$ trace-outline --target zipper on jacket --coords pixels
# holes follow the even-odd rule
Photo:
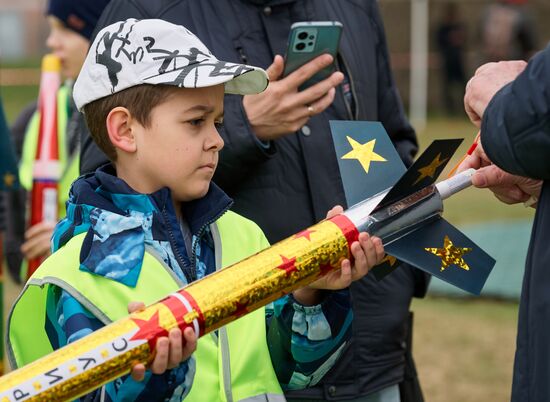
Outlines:
[[[194,268],[196,265],[196,251],[197,245],[203,235],[206,228],[212,224],[216,221],[222,216],[226,213],[230,206],[224,209],[219,213],[205,223],[200,229],[197,233],[196,237],[195,237],[192,245],[191,264]],[[196,269],[195,272],[196,277]]]
[[[195,270],[193,264],[189,265],[185,264],[185,261],[178,248],[176,244],[175,237],[168,222],[169,222],[168,216],[166,210],[165,205],[162,210],[162,215],[166,225],[169,236],[170,244],[175,256],[178,263],[183,272],[186,277],[188,284],[192,283],[197,279]]]
[[[352,74],[350,69],[344,57],[341,54],[339,58],[342,63],[349,83],[352,97],[355,104],[355,114],[351,111],[351,106],[347,100],[345,99],[345,95],[342,90],[339,91],[345,103],[348,114],[352,120],[358,120],[359,114],[359,103],[356,94],[355,86]]]

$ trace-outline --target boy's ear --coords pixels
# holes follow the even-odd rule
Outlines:
[[[134,153],[137,149],[136,139],[132,130],[132,117],[128,109],[121,107],[116,107],[111,110],[106,119],[106,125],[109,138],[114,147],[122,151],[129,153]]]

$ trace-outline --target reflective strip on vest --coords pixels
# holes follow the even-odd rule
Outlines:
[[[75,237],[45,261],[35,273],[12,308],[8,320],[8,356],[13,368],[35,360],[52,351],[44,328],[48,286],[53,285],[63,288],[106,324],[126,315],[128,301],[142,300],[147,305],[182,287],[174,274],[161,260],[156,258],[152,250],[147,249],[136,288],[131,288],[115,281],[78,270],[80,250],[85,233]],[[213,333],[200,338],[194,356],[196,360],[196,375],[186,401],[220,401],[227,402],[250,401],[285,401],[272,366],[266,339],[265,310],[261,308],[219,329],[220,339]],[[215,245],[217,268],[228,266],[268,246],[267,240],[255,224],[231,212],[227,212],[211,227]],[[28,320],[28,316],[34,316],[34,320]],[[38,310],[41,316],[35,316]]]

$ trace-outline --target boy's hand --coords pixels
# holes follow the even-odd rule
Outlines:
[[[305,305],[309,305],[318,304],[320,296],[318,290],[324,289],[329,290],[338,290],[348,287],[352,282],[360,279],[367,274],[370,269],[381,262],[384,257],[384,251],[382,241],[376,237],[370,237],[367,233],[363,232],[359,236],[358,241],[351,244],[351,251],[355,261],[353,267],[348,259],[343,260],[341,264],[341,269],[334,271],[303,288],[297,289],[293,294],[296,300]],[[336,206],[327,213],[327,219],[344,212],[342,206]]]
[[[50,253],[50,242],[56,223],[43,221],[30,227],[24,234],[25,241],[21,247],[21,251],[26,259],[31,259],[39,257],[47,257]]]
[[[266,90],[260,94],[252,95],[245,95],[243,99],[243,107],[252,128],[257,137],[263,141],[274,140],[298,130],[306,124],[309,118],[322,112],[331,105],[334,99],[337,86],[344,80],[344,75],[340,72],[334,72],[327,78],[302,91],[297,90],[301,85],[316,73],[333,62],[333,56],[324,53],[281,79],[284,69],[284,59],[280,55],[276,55],[272,64],[266,69],[270,82]]]
[[[186,328],[182,336],[180,328],[175,328],[169,331],[169,337],[160,337],[157,341],[154,359],[150,366],[151,371],[155,374],[163,374],[166,370],[175,368],[182,362],[188,359],[196,349],[197,345],[197,338],[194,332],[191,328]],[[140,381],[144,380],[146,368],[144,364],[139,363],[132,368],[131,377],[136,381]],[[128,305],[128,312],[131,313],[143,310],[146,306],[140,302],[130,302]]]

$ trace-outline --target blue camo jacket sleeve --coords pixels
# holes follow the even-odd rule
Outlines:
[[[322,304],[311,306],[304,306],[299,303],[290,295],[284,296],[266,307],[267,336],[270,353],[275,371],[284,390],[302,389],[317,384],[322,378],[334,365],[351,336],[352,311],[349,290],[328,292]]]
[[[107,384],[101,388],[79,398],[78,402],[93,402],[97,401],[114,402],[130,401],[143,402],[182,400],[188,393],[191,387],[195,371],[195,365],[194,358],[192,357],[175,368],[167,371],[163,374],[157,375],[148,370],[143,381],[139,382],[134,380],[129,376],[125,376]],[[49,340],[53,348],[57,349],[77,340],[104,326],[102,322],[95,317],[71,295],[60,288],[51,286],[49,291],[46,315],[46,328]]]

